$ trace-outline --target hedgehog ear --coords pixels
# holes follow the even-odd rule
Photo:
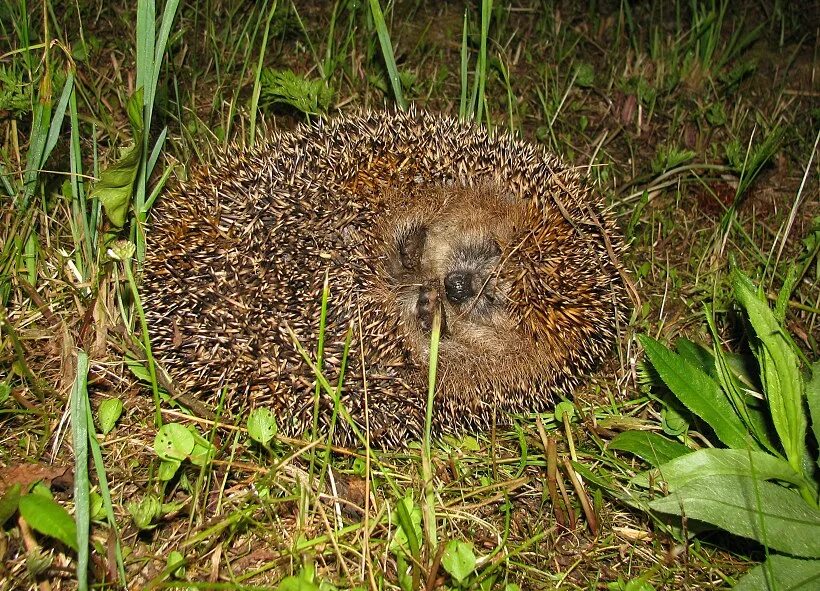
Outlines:
[[[408,270],[418,270],[421,265],[422,254],[427,235],[427,230],[425,226],[421,225],[413,229],[405,236],[399,240],[398,245],[399,258],[403,267]]]

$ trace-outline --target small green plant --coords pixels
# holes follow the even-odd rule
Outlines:
[[[398,584],[403,591],[408,591],[418,588],[420,580],[420,572],[418,566],[420,559],[421,542],[423,538],[422,529],[422,510],[413,500],[412,494],[408,493],[396,503],[396,521],[398,525],[389,546],[389,550],[395,555],[397,564]],[[412,567],[408,574],[408,566]]]
[[[465,588],[470,576],[475,572],[477,562],[472,543],[459,540],[451,540],[446,544],[441,561],[442,566],[447,573],[451,576],[457,588]]]
[[[117,398],[111,398],[103,401],[98,410],[98,419],[100,430],[105,435],[112,431],[121,416],[123,409],[123,404],[121,400]]]
[[[726,157],[732,169],[740,178],[734,201],[736,205],[748,190],[766,164],[770,161],[780,147],[785,134],[784,127],[775,127],[774,129],[766,133],[764,139],[758,143],[753,143],[753,137],[749,140],[748,145],[744,145],[737,139],[731,141],[726,147]]]
[[[677,167],[690,161],[696,156],[695,152],[691,150],[681,149],[673,145],[663,145],[658,148],[655,156],[652,161],[651,168],[653,173],[658,174]]]
[[[271,451],[270,444],[277,432],[277,424],[275,415],[269,408],[260,408],[252,410],[249,415],[247,423],[247,428],[250,438],[258,443],[269,452]]]
[[[323,115],[331,108],[333,99],[333,91],[322,79],[312,80],[296,74],[291,70],[278,70],[266,68],[261,72],[260,85],[260,106],[267,106],[278,104],[286,104],[307,115]]]
[[[783,327],[787,284],[774,310],[746,276],[736,270],[732,278],[734,297],[743,309],[750,328],[750,341],[757,364],[760,387],[741,370],[737,359],[716,346],[713,353],[686,340],[679,340],[676,353],[646,335],[640,337],[650,364],[645,373],[663,383],[696,418],[706,423],[725,447],[694,450],[656,434],[625,432],[612,442],[612,447],[636,454],[655,467],[633,478],[633,484],[648,491],[657,490],[658,483],[668,495],[649,501],[650,510],[688,518],[758,541],[770,552],[766,561],[741,580],[737,588],[794,589],[794,581],[816,580],[820,575],[820,509],[818,505],[817,452],[810,444],[807,428],[810,417],[815,440],[820,439],[820,363],[804,368],[812,379],[805,379],[796,347]],[[710,310],[706,315],[715,340],[719,343]]]
[[[158,430],[154,443],[154,451],[161,460],[158,476],[163,481],[171,480],[179,469],[183,461],[187,459],[193,464],[201,467],[210,462],[215,452],[214,446],[198,432],[194,426],[186,427],[178,423],[169,423],[164,425]]]

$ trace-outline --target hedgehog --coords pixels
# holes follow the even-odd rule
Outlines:
[[[613,216],[583,181],[581,175],[543,147],[446,116],[413,109],[349,114],[305,124],[290,132],[271,133],[252,148],[233,147],[196,169],[156,204],[149,228],[142,291],[154,356],[177,390],[205,403],[239,413],[262,406],[273,410],[281,433],[295,437],[331,435],[336,445],[397,448],[418,439],[424,428],[432,326],[437,315],[441,319],[432,425],[437,434],[477,433],[510,422],[512,414],[548,411],[556,397],[569,394],[612,348],[626,309],[623,271],[618,261],[625,249]],[[323,314],[323,285],[330,289]]]

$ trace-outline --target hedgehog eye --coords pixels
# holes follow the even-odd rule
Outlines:
[[[475,295],[473,287],[473,274],[469,272],[459,271],[455,271],[450,273],[445,277],[444,282],[445,292],[449,300],[453,303],[457,304],[462,303]]]
[[[425,226],[419,226],[399,240],[398,247],[399,257],[402,265],[405,269],[412,270],[420,269],[422,253],[426,239],[427,232]]]

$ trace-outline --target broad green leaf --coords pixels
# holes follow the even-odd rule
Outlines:
[[[610,442],[609,449],[613,449],[630,452],[654,466],[658,466],[666,463],[673,459],[689,453],[692,451],[684,445],[653,432],[633,430],[622,432]]]
[[[248,417],[247,426],[249,436],[255,441],[263,445],[267,445],[277,433],[277,426],[276,417],[270,409],[266,408],[257,408],[252,411]]]
[[[63,507],[53,500],[38,494],[29,494],[21,497],[19,501],[19,513],[33,529],[43,534],[54,538],[76,551],[78,549],[76,524],[71,516]]]
[[[15,483],[9,487],[0,498],[0,529],[8,519],[17,512],[19,502],[21,495],[21,486],[19,483]]]
[[[195,443],[194,435],[183,425],[176,423],[169,423],[162,426],[157,433],[154,443],[154,450],[158,457],[163,460],[173,460],[180,461],[186,459],[193,450]]]
[[[812,429],[815,437],[815,441],[820,442],[820,360],[811,365],[812,376],[806,385],[806,389],[807,401],[811,419]],[[820,454],[816,459],[820,466]]]
[[[776,484],[743,476],[721,475],[704,477],[690,482],[668,496],[651,502],[650,508],[659,512],[680,515],[714,525],[736,535],[754,539],[772,549],[796,556],[814,558],[820,557],[820,510],[809,507],[798,493]]]
[[[676,352],[693,365],[711,377],[716,377],[714,373],[714,358],[712,353],[704,347],[685,338],[680,338],[675,341],[675,346]]]
[[[141,142],[135,142],[131,147],[126,149],[117,161],[101,172],[100,178],[94,186],[89,198],[98,198],[102,204],[109,220],[114,227],[121,228],[125,223],[133,191],[134,182],[136,178],[141,160]]]
[[[216,452],[215,446],[201,435],[199,433],[194,426],[190,426],[189,431],[194,439],[194,445],[189,455],[189,459],[191,463],[197,466],[203,466],[209,463],[214,456]]]
[[[760,367],[761,379],[768,402],[772,420],[788,459],[794,470],[800,470],[805,445],[806,423],[802,405],[803,384],[798,361],[790,340],[776,319],[767,302],[758,296],[751,280],[736,269],[732,277],[735,296],[744,308],[759,342],[755,350]]]
[[[755,451],[724,449],[702,449],[674,459],[656,468],[637,475],[631,483],[648,488],[650,481],[664,481],[672,492],[699,478],[724,475],[745,476],[762,480],[780,480],[800,486],[804,484],[802,476],[794,472],[790,465],[783,460],[761,451]]]
[[[554,411],[555,420],[560,423],[563,422],[563,418],[565,414],[570,421],[575,415],[575,409],[573,404],[567,400],[563,400],[556,405]]]
[[[476,557],[473,550],[473,544],[459,540],[452,540],[447,543],[441,559],[441,565],[458,583],[462,583],[468,576],[474,572],[476,565]]]
[[[151,377],[143,362],[127,355],[126,355],[123,360],[131,371],[133,375],[142,381],[150,383]]]
[[[181,465],[181,461],[177,460],[164,460],[160,462],[157,475],[160,481],[166,482],[171,480],[175,476]]]
[[[103,401],[100,405],[98,412],[98,418],[100,429],[103,434],[108,434],[114,427],[122,414],[123,404],[121,400],[117,398],[111,398]]]
[[[99,198],[112,225],[119,229],[124,225],[142,158],[143,144],[142,112],[143,94],[141,88],[128,99],[127,108],[128,114],[133,126],[133,144],[123,152],[118,160],[102,171],[89,196],[90,199]]]
[[[676,407],[679,405],[666,405],[661,410],[661,425],[663,432],[667,435],[674,437],[678,437],[683,435],[689,431],[689,421]]]
[[[184,578],[186,569],[185,560],[181,552],[174,550],[169,553],[166,560],[166,569],[171,569],[171,575],[176,579]]]
[[[647,335],[638,336],[653,366],[669,389],[675,394],[688,409],[708,423],[722,442],[730,447],[745,449],[754,445],[750,434],[745,430],[741,421],[717,383],[701,370]]]
[[[314,568],[310,566],[305,566],[297,575],[285,577],[276,588],[276,591],[321,591],[320,586],[316,584]]]
[[[132,501],[127,504],[127,509],[131,515],[136,526],[141,530],[151,529],[154,527],[153,523],[162,514],[162,503],[158,498],[152,495],[149,495],[138,501]]]
[[[766,561],[747,572],[733,589],[737,591],[813,591],[820,588],[820,560],[808,560],[777,555],[770,555]]]

